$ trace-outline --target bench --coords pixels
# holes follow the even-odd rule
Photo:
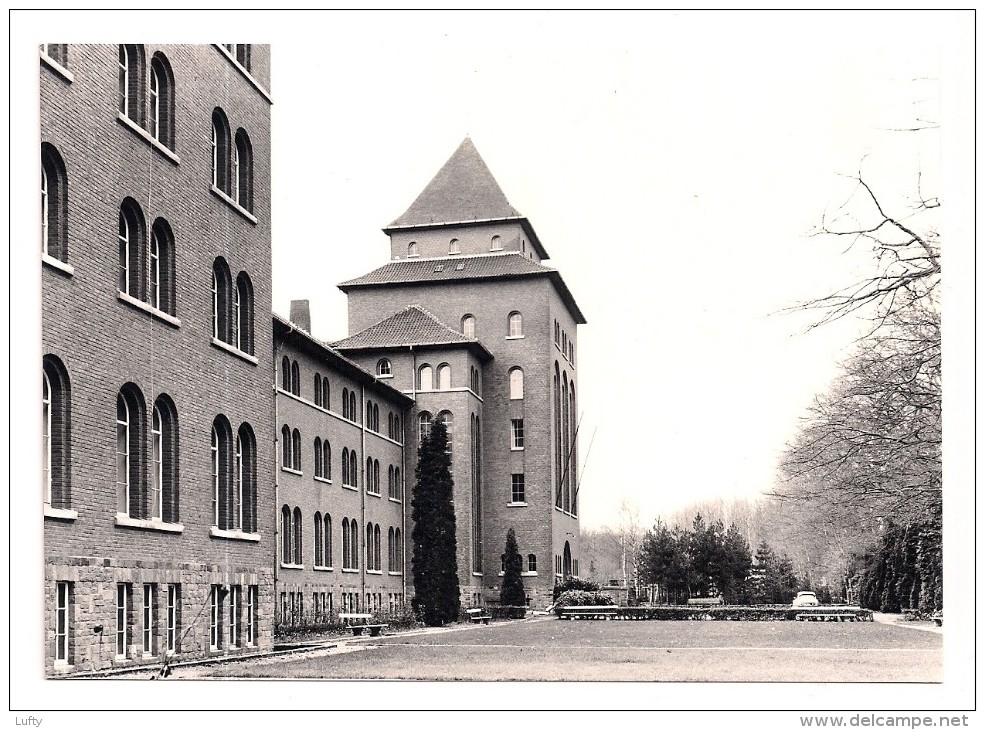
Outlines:
[[[801,613],[796,615],[796,620],[801,621],[805,620],[812,621],[854,621],[858,618],[856,614],[848,613]]]
[[[373,616],[367,613],[340,613],[339,618],[345,622],[356,621],[361,621],[361,623],[351,623],[348,627],[352,630],[353,636],[361,636],[364,629],[369,631],[369,636],[379,636],[382,630],[388,626],[388,624],[369,624],[368,622]]]
[[[934,623],[937,627],[942,627],[943,621],[943,617],[942,613],[937,615],[933,615],[931,618]]]
[[[561,617],[571,620],[577,619],[600,620],[610,620],[616,618],[618,614],[618,607],[609,605],[611,606],[568,606],[562,607]]]
[[[469,616],[470,623],[482,623],[488,625],[491,618],[491,615],[485,614],[483,608],[470,608],[465,611]]]

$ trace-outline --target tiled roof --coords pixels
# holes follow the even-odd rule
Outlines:
[[[584,316],[557,270],[535,262],[517,251],[503,254],[488,254],[461,257],[457,256],[421,259],[407,259],[391,262],[363,276],[342,283],[337,286],[344,292],[359,287],[371,287],[405,283],[449,283],[501,278],[506,279],[528,276],[546,276],[550,278],[562,298],[566,303],[578,323],[586,323]]]
[[[466,138],[407,210],[387,227],[391,229],[410,226],[436,225],[471,221],[523,217],[509,202],[470,139]]]
[[[405,309],[345,339],[332,343],[332,347],[343,349],[354,349],[407,346],[412,345],[467,345],[475,342],[439,321],[430,313],[416,306],[410,306]]]
[[[339,284],[343,291],[350,287],[407,282],[463,280],[482,278],[512,277],[528,275],[543,275],[557,270],[539,264],[517,252],[502,254],[486,254],[475,256],[455,256],[438,258],[408,259],[391,262],[365,275]]]

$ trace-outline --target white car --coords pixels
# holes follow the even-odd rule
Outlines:
[[[818,606],[819,602],[815,593],[811,591],[802,591],[797,593],[792,603],[793,607],[809,607]]]

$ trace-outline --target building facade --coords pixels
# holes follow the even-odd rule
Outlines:
[[[46,661],[47,673],[100,670],[180,659],[261,651],[272,647],[275,460],[270,443],[274,404],[272,385],[270,174],[270,47],[259,45],[46,45],[40,51],[41,206],[44,524]]]
[[[338,613],[367,611],[390,615],[402,609],[407,591],[406,526],[404,423],[413,401],[310,335],[310,316],[306,300],[293,302],[291,321],[273,317],[274,355],[277,366],[276,403],[278,545],[276,562],[276,622],[285,626],[317,627],[332,622]]]
[[[464,603],[498,602],[506,532],[514,527],[524,563],[523,580],[530,604],[548,605],[556,579],[579,572],[576,327],[586,321],[558,271],[541,263],[549,257],[530,222],[511,206],[470,140],[466,139],[404,214],[385,229],[391,241],[390,263],[338,286],[348,295],[349,337],[332,345],[359,365],[383,377],[414,400],[408,423],[408,459],[416,464],[418,444],[436,417],[449,424],[455,493],[459,578]]]

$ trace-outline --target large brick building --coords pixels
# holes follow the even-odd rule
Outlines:
[[[105,669],[161,661],[166,654],[187,658],[264,650],[272,646],[275,523],[272,383],[270,175],[270,47],[259,45],[50,45],[40,47],[44,518],[46,669],[49,673]]]
[[[348,296],[350,336],[332,346],[415,400],[409,416],[409,463],[416,464],[418,443],[435,418],[449,427],[455,493],[459,578],[464,602],[497,601],[507,529],[514,527],[524,562],[523,579],[529,602],[546,606],[557,576],[578,574],[579,536],[577,482],[576,327],[586,321],[558,271],[541,263],[549,257],[530,222],[512,207],[470,140],[465,140],[404,214],[384,229],[391,239],[390,263],[339,286]]]

